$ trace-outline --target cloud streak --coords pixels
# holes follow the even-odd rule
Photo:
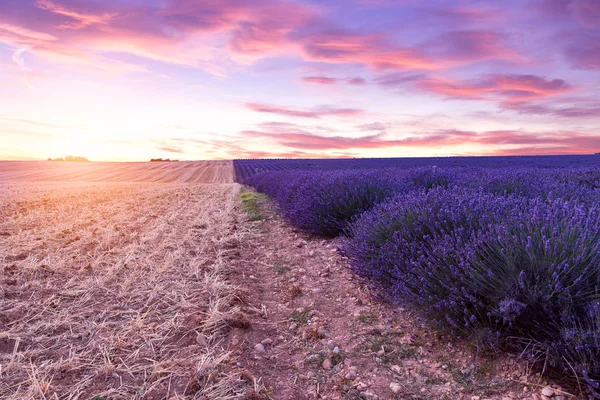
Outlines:
[[[332,116],[351,117],[363,114],[365,112],[361,109],[349,108],[339,108],[327,106],[318,107],[312,110],[301,110],[278,106],[256,103],[246,103],[245,106],[249,109],[257,112],[282,115],[284,116],[319,119],[323,117]]]
[[[541,132],[530,132],[519,130],[503,130],[476,132],[453,129],[445,129],[411,135],[398,139],[388,139],[383,132],[378,134],[356,137],[326,136],[318,135],[299,128],[287,128],[289,129],[253,130],[242,131],[241,135],[250,138],[261,138],[268,139],[284,147],[301,150],[319,151],[361,149],[375,149],[395,147],[410,148],[420,148],[434,146],[438,148],[446,148],[463,144],[467,141],[471,144],[483,147],[499,147],[495,151],[502,155],[507,150],[502,146],[516,146],[511,148],[521,147],[530,149],[534,148],[539,149],[533,154],[560,154],[565,152],[583,154],[589,154],[591,149],[600,149],[600,135],[586,135],[575,131]]]
[[[54,27],[58,29],[79,29],[96,24],[108,24],[111,19],[117,16],[117,13],[108,13],[96,14],[73,11],[66,8],[52,1],[46,0],[38,0],[35,5],[41,9],[63,16],[67,17],[71,20]]]
[[[31,69],[25,65],[25,60],[23,55],[28,48],[20,48],[15,51],[12,56],[12,61],[18,65],[23,74],[24,79],[26,84],[29,89],[34,89],[34,88],[30,81],[29,76],[30,71],[31,73]]]
[[[383,86],[396,87],[412,84],[422,91],[437,94],[451,98],[513,102],[541,99],[569,92],[574,89],[572,85],[561,79],[550,79],[530,74],[526,75],[491,74],[485,75],[477,79],[461,80],[444,77],[431,77],[421,74],[394,74],[383,76],[378,79],[377,83]]]

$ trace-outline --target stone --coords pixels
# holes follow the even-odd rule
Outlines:
[[[552,399],[557,400],[565,400],[565,396],[561,395],[557,395]]]
[[[554,394],[554,390],[552,387],[548,386],[547,386],[542,389],[541,394],[548,397],[552,397]]]
[[[328,331],[321,327],[317,330],[318,335],[325,338],[329,337],[329,335]]]
[[[481,396],[471,396],[471,400],[481,400]]]
[[[254,346],[255,351],[259,353],[262,353],[266,351],[264,345],[261,343],[259,343]]]
[[[400,366],[396,365],[393,365],[390,367],[392,371],[393,372],[398,375],[402,375],[402,368]]]
[[[341,350],[340,349],[340,348],[336,346],[333,350],[334,355],[335,354],[339,354]]]
[[[271,345],[273,344],[273,340],[269,338],[267,338],[263,340],[262,339],[261,344],[263,344],[265,346]]]
[[[328,340],[326,344],[327,348],[332,349],[334,349],[336,346],[336,344],[334,340]]]
[[[322,364],[323,369],[328,370],[332,368],[333,366],[333,365],[330,359],[325,359]]]
[[[391,382],[389,386],[392,392],[395,394],[399,393],[402,389],[402,387],[399,383],[395,382]]]
[[[357,377],[357,368],[355,367],[350,367],[348,370],[347,374],[345,375],[345,379],[351,380],[355,380]]]

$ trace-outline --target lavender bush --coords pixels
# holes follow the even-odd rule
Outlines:
[[[427,189],[441,186],[445,187],[457,179],[457,172],[428,168],[404,170],[393,169],[315,172],[311,171],[281,171],[258,174],[247,178],[245,182],[276,200],[284,216],[291,224],[315,234],[332,237],[341,233],[353,218],[393,195],[423,188]]]
[[[407,185],[405,181],[397,179],[395,171],[337,171],[324,173],[310,172],[283,172],[269,173],[251,180],[257,190],[261,191],[276,199],[281,210],[286,219],[294,225],[315,234],[326,236],[337,236],[352,218],[369,209],[374,205],[397,193],[407,191]]]
[[[482,191],[455,188],[448,190],[438,189],[399,196],[372,209],[351,225],[340,251],[348,257],[352,269],[378,287],[393,301],[411,305],[439,325],[475,339],[486,348],[509,348],[527,349],[534,359],[542,354],[549,364],[569,372],[573,368],[594,386],[600,377],[600,349],[598,336],[600,291],[600,216],[597,208],[560,199],[547,201],[514,196],[496,196]]]

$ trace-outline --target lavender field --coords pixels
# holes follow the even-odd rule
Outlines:
[[[600,396],[600,156],[557,156],[553,157],[497,157],[418,159],[315,160],[242,160],[233,162],[238,180],[271,197],[288,223],[317,235],[331,237],[340,236],[340,253],[347,258],[349,267],[388,301],[413,309],[443,332],[469,339],[482,351],[511,351],[525,356],[540,367],[567,375]]]

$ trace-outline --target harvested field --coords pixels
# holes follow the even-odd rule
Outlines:
[[[95,399],[238,398],[246,395],[251,386],[232,370],[229,354],[221,345],[223,335],[235,321],[238,310],[236,291],[223,277],[227,270],[225,263],[236,242],[234,205],[239,186],[235,184],[211,185],[89,183],[85,184],[4,184],[0,191],[0,385],[0,397],[4,399]]]
[[[231,161],[204,161],[182,162],[126,162],[122,163],[108,162],[60,162],[38,161],[0,161],[0,181],[73,182],[157,182],[180,183],[234,183],[233,165]]]

